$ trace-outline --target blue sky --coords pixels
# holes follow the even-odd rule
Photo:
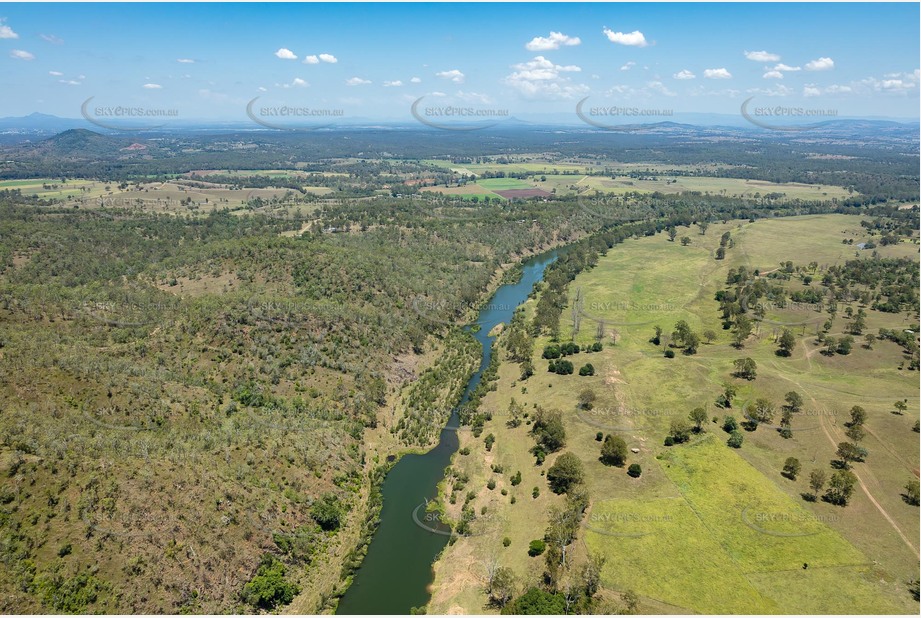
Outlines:
[[[306,4],[14,4],[0,4],[0,116],[24,115],[35,111],[75,118],[87,97],[97,104],[176,109],[183,119],[245,120],[245,104],[258,95],[260,102],[340,110],[352,117],[410,120],[409,105],[418,98],[502,110],[524,119],[533,114],[572,114],[577,101],[589,96],[592,105],[627,105],[685,113],[738,114],[740,102],[753,95],[761,103],[836,110],[840,116],[875,116],[917,119],[919,112],[919,4]]]

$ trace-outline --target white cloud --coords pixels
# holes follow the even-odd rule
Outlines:
[[[176,60],[178,63],[187,64],[194,64],[195,60],[194,59],[184,58],[180,58]]]
[[[52,34],[39,34],[40,38],[50,43],[57,45],[61,45],[64,41],[60,38]]]
[[[403,82],[399,80],[396,80],[392,81],[384,81],[383,84],[384,87],[399,87],[403,85]]]
[[[803,89],[803,97],[815,97],[821,95],[821,90],[817,87],[813,85],[805,85]]]
[[[63,80],[59,80],[60,83],[73,86],[77,86],[82,84],[82,82],[74,80],[67,80],[61,79]]]
[[[745,51],[744,54],[747,59],[759,62],[778,62],[781,58],[779,55],[761,50],[763,51]]]
[[[309,85],[310,84],[301,78],[294,78],[291,84],[292,87],[308,87]]]
[[[338,59],[333,55],[325,53],[321,53],[318,57],[322,62],[334,64],[338,62]]]
[[[6,20],[0,19],[0,39],[18,39],[19,35],[15,32],[8,26],[3,23]]]
[[[420,83],[421,83],[422,80],[418,77],[412,77],[410,80],[410,82],[415,84]]]
[[[847,94],[853,92],[853,88],[851,86],[843,85],[838,85],[834,84],[826,88],[824,92],[831,94]]]
[[[267,88],[260,86],[259,88],[258,86],[258,91],[261,92],[267,92]]]
[[[715,69],[707,69],[703,72],[705,77],[711,79],[728,79],[732,77],[731,73],[727,69],[723,68],[719,68]]]
[[[49,75],[54,76],[59,76],[57,77],[63,76],[63,73],[58,71],[49,71]]]
[[[13,49],[10,53],[10,57],[12,58],[30,61],[35,59],[34,55],[28,52],[23,50]]]
[[[446,79],[459,84],[464,83],[465,78],[465,74],[460,71],[461,70],[453,69],[451,70],[438,72],[434,75]]]
[[[158,84],[154,83],[148,83],[143,85],[143,88],[148,89],[162,89],[162,86]]]
[[[456,92],[455,97],[466,102],[474,102],[482,104],[487,104],[492,103],[492,99],[488,95],[474,92],[467,92],[460,90]]]
[[[684,69],[673,75],[673,79],[684,80],[688,80],[695,79],[696,75],[692,72],[688,70]]]
[[[662,82],[658,81],[651,81],[646,84],[646,86],[649,90],[655,93],[671,97],[676,96],[675,92],[669,90]]]
[[[808,71],[819,71],[834,69],[834,60],[828,57],[821,57],[807,63],[804,68]]]
[[[771,70],[783,72],[793,72],[800,71],[802,67],[794,66],[790,66],[783,63],[779,63],[774,66]]]
[[[306,55],[303,61],[304,64],[319,64],[320,62],[318,56],[314,55]]]
[[[620,67],[620,71],[628,71],[637,64],[633,61],[629,61]]]
[[[642,47],[646,47],[648,44],[643,33],[637,30],[630,33],[615,32],[606,27],[602,30],[609,40],[613,43],[629,46]]]
[[[581,44],[581,39],[578,37],[571,37],[559,32],[551,31],[549,37],[536,37],[526,44],[525,48],[530,51],[543,51],[556,50],[563,46],[575,46]]]
[[[286,48],[280,48],[275,52],[275,56],[281,59],[290,60],[296,60],[297,56],[290,50]]]
[[[505,83],[513,87],[526,97],[533,98],[568,99],[588,91],[586,86],[579,84],[572,84],[570,79],[561,74],[581,71],[581,67],[573,65],[557,65],[542,56],[536,56],[533,60],[513,65],[514,72],[504,78]]]
[[[372,81],[357,77],[353,77],[346,80],[346,84],[350,86],[354,86],[370,84]]]
[[[794,89],[782,84],[777,84],[767,88],[752,88],[747,90],[747,93],[752,94],[756,94],[768,96],[789,96],[794,94]]]
[[[779,71],[775,70],[771,70],[764,73],[763,78],[766,79],[783,79],[783,73]]]

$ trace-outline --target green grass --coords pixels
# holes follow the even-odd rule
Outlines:
[[[532,183],[514,178],[492,178],[476,181],[480,186],[491,191],[501,190],[530,189],[535,188]]]
[[[592,529],[585,534],[589,551],[602,553],[608,558],[601,575],[605,584],[615,589],[634,589],[637,593],[701,613],[729,613],[744,614],[773,613],[779,608],[751,585],[688,504],[681,499],[634,500],[608,500],[595,505],[587,518]],[[606,524],[608,518],[619,523]],[[594,531],[601,530],[609,534]]]

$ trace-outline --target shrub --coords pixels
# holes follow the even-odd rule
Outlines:
[[[538,556],[544,553],[546,547],[545,540],[537,539],[533,540],[529,543],[528,554],[529,556],[534,557]]]
[[[264,554],[256,574],[243,588],[242,595],[244,601],[256,607],[266,610],[272,610],[278,606],[290,603],[299,591],[297,586],[284,580],[286,568],[283,563],[271,554]]]
[[[732,431],[728,440],[727,441],[727,445],[733,448],[740,448],[742,445],[744,440],[744,436],[737,430]]]
[[[642,475],[642,470],[640,464],[634,463],[629,466],[628,471],[628,475],[634,478],[638,478]]]

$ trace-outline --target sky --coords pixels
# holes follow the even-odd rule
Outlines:
[[[580,100],[586,108],[629,108],[638,116],[661,114],[738,114],[742,102],[753,96],[752,105],[800,108],[847,117],[919,118],[919,7],[918,3],[862,4],[281,4],[0,4],[0,116],[19,116],[39,112],[77,119],[83,103],[92,96],[91,108],[120,106],[167,111],[184,120],[247,120],[246,105],[256,98],[260,117],[267,120],[278,106],[320,110],[343,117],[411,121],[411,105],[422,98],[427,114],[439,105],[464,107],[477,113],[529,118],[548,114],[572,118]]]

